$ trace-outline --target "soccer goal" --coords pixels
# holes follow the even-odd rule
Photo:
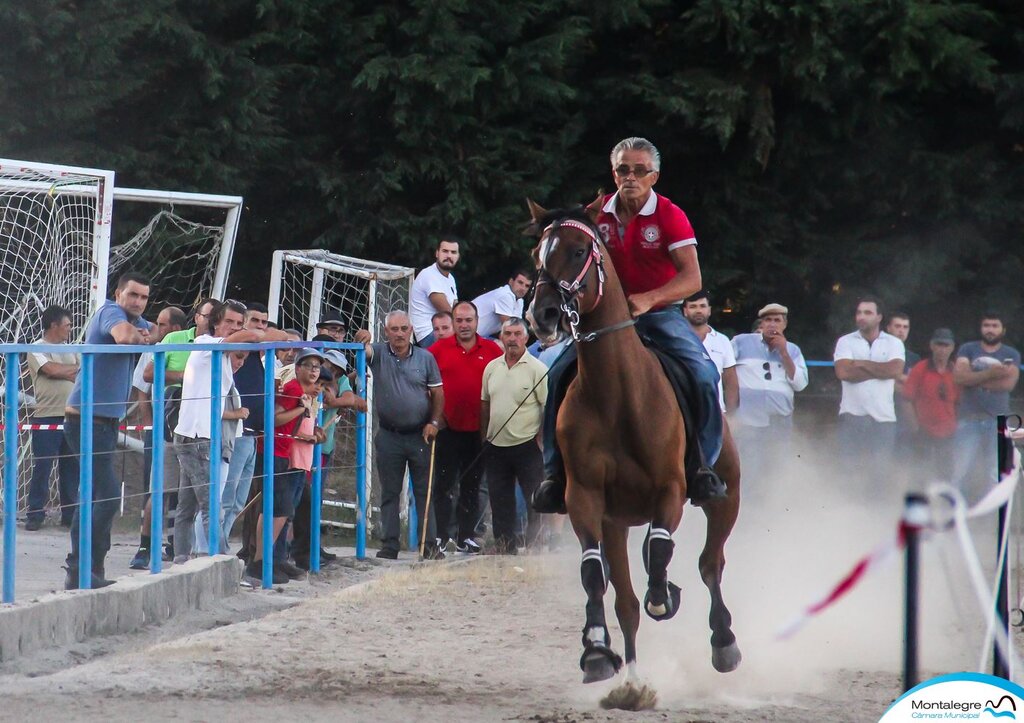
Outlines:
[[[115,187],[115,171],[4,159],[0,161],[0,343],[30,343],[42,336],[41,313],[48,305],[57,304],[69,310],[79,340],[91,315],[112,292],[118,275],[131,269],[152,278],[150,311],[171,303],[189,309],[201,296],[222,296],[227,284],[242,201],[241,197]],[[26,452],[19,465],[19,510],[27,504],[30,446],[26,433],[18,448]],[[22,376],[23,402],[32,401],[27,375]],[[21,406],[21,422],[27,422],[28,407]],[[0,387],[6,386],[5,370],[0,371]]]
[[[283,329],[292,328],[304,332],[307,338],[313,338],[317,321],[327,312],[338,312],[346,322],[350,335],[359,329],[371,329],[375,340],[383,339],[384,318],[389,311],[397,309],[408,310],[415,269],[340,255],[323,250],[283,250],[274,252],[268,307],[270,319],[276,320]],[[356,429],[353,415],[343,415],[336,426],[335,450],[324,485],[325,524],[352,529],[356,503]],[[366,439],[366,498],[369,502],[368,518],[372,517],[375,490],[379,488],[374,479],[372,438]],[[369,408],[368,420],[373,420],[372,386],[365,391]]]

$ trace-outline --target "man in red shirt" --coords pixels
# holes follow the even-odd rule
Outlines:
[[[434,510],[437,530],[443,546],[451,535],[452,505],[455,486],[459,487],[458,493],[456,547],[459,552],[478,553],[481,549],[472,537],[479,515],[479,495],[482,467],[480,460],[480,397],[484,369],[490,361],[503,355],[501,348],[495,343],[478,335],[478,310],[472,302],[462,301],[455,304],[452,310],[455,335],[435,342],[428,350],[436,359],[442,379],[445,423],[437,438],[437,470],[434,495]]]
[[[925,477],[948,475],[952,465],[953,437],[957,427],[956,405],[959,399],[959,386],[955,383],[951,359],[954,348],[954,338],[950,329],[940,328],[933,333],[930,343],[931,358],[922,360],[913,366],[903,387],[902,393],[905,399],[911,403],[913,414],[907,421],[911,429],[915,431],[915,448],[918,459],[918,468]]]
[[[697,434],[702,462],[696,479],[692,481],[687,495],[696,502],[726,495],[725,485],[710,468],[717,460],[722,448],[723,422],[718,399],[719,371],[680,310],[684,299],[703,288],[694,232],[684,212],[668,199],[652,191],[660,175],[660,155],[656,147],[645,138],[630,137],[619,142],[611,151],[610,160],[617,192],[606,197],[596,223],[625,292],[638,331],[688,367],[696,382],[698,394],[689,400],[698,424]],[[571,347],[549,371],[549,392],[544,421],[544,456],[546,477],[533,497],[536,512],[564,512],[565,479],[562,458],[554,437],[557,412],[568,385],[560,383],[565,370],[576,365],[575,347]]]

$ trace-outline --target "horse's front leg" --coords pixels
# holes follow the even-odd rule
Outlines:
[[[604,510],[603,493],[599,490],[583,489],[569,482],[567,500],[567,506],[570,520],[582,547],[581,581],[587,595],[586,620],[582,635],[583,653],[580,660],[580,666],[584,674],[583,683],[589,683],[609,679],[617,673],[622,664],[622,659],[611,648],[610,634],[607,628],[604,605],[604,595],[607,588],[608,574],[602,542],[602,521]]]
[[[667,569],[672,557],[674,549],[672,535],[677,528],[681,520],[685,489],[681,478],[672,482],[661,496],[645,540],[643,550],[643,560],[649,577],[648,588],[644,603],[645,611],[654,620],[666,620],[672,618],[679,609],[681,595],[680,588],[668,580]]]

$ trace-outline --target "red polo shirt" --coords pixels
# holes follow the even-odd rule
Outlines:
[[[956,405],[961,391],[953,379],[952,364],[944,371],[936,370],[929,359],[920,361],[911,369],[903,389],[903,396],[912,403],[920,427],[929,437],[946,439],[953,435],[957,427]]]
[[[456,335],[435,342],[429,349],[436,359],[441,375],[444,394],[444,411],[448,427],[456,431],[471,432],[479,431],[482,378],[485,367],[492,360],[503,355],[502,349],[494,342],[477,336],[475,345],[467,351],[459,344]]]
[[[668,199],[652,191],[648,200],[635,218],[623,229],[615,213],[617,194],[608,195],[597,223],[626,295],[641,293],[659,288],[672,279],[678,272],[669,254],[674,249],[696,244],[695,234],[685,213]]]

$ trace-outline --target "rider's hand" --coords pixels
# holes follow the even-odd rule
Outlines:
[[[632,316],[637,317],[649,311],[654,305],[654,300],[648,293],[640,293],[627,296],[627,301]]]

